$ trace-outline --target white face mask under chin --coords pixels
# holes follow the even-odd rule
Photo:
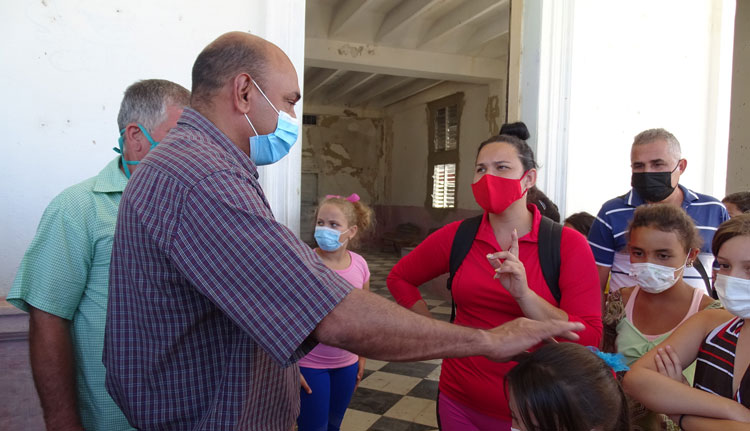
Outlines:
[[[745,319],[750,318],[750,280],[719,274],[716,279],[715,286],[716,292],[723,305],[727,311],[734,315]]]
[[[675,277],[675,272],[682,270],[685,266],[685,264],[678,268],[674,268],[655,264],[647,262],[642,263],[632,263],[629,275],[635,278],[640,288],[648,293],[657,294],[662,292],[672,287],[680,277]]]

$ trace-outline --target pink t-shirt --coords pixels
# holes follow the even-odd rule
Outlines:
[[[319,343],[315,348],[299,361],[299,366],[302,367],[320,369],[329,369],[345,367],[353,364],[358,361],[358,356],[345,350]],[[343,270],[333,270],[339,275],[346,280],[356,288],[362,289],[365,282],[369,281],[370,277],[370,273],[366,262],[363,257],[353,252],[349,251],[351,259],[351,263],[349,267]]]

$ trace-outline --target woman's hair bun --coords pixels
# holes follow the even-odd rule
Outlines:
[[[526,140],[529,139],[530,135],[529,131],[525,123],[521,122],[515,122],[502,125],[499,134],[502,135],[508,135],[516,137],[522,140]]]

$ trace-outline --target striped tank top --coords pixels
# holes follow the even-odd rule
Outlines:
[[[732,393],[734,372],[735,352],[739,335],[745,320],[736,316],[735,318],[716,327],[705,339],[698,352],[694,387],[727,398],[733,399],[746,407],[750,408],[750,374],[746,371],[740,383],[736,394]]]

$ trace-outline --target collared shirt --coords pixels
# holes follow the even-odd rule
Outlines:
[[[542,217],[536,206],[531,204],[526,207],[533,213],[532,230],[518,239],[518,257],[525,269],[529,288],[546,301],[566,312],[570,321],[584,323],[585,329],[579,333],[579,344],[598,346],[602,337],[601,295],[596,267],[585,237],[573,229],[563,228],[560,246],[561,257],[559,283],[561,298],[558,304],[543,276],[539,256],[539,227]],[[486,212],[470,249],[454,276],[452,292],[456,307],[456,324],[473,328],[490,329],[525,315],[518,303],[494,276],[495,271],[485,256],[501,250]],[[439,391],[452,400],[485,415],[510,421],[508,401],[503,390],[505,374],[514,366],[515,362],[497,363],[480,356],[443,359]],[[449,272],[451,248],[461,221],[451,223],[434,232],[394,266],[387,279],[387,285],[395,300],[404,307],[411,308],[421,297],[418,286],[441,275]]]
[[[132,430],[122,413],[106,391],[105,384],[105,370],[101,361],[107,305],[109,265],[118,207],[127,179],[119,168],[119,156],[113,160],[96,176],[65,190],[52,200],[42,216],[36,235],[24,256],[7,299],[13,305],[28,312],[30,306],[70,321],[74,356],[79,411],[84,428],[92,430]]]
[[[328,269],[308,246],[275,220],[258,181],[255,165],[212,123],[195,110],[185,109],[175,129],[142,161],[123,194],[113,247],[104,358],[108,390],[131,422],[139,429],[160,430],[290,430],[299,411],[299,368],[295,363],[315,346],[310,334],[324,317],[346,296],[353,287]]]
[[[610,200],[602,206],[589,232],[588,240],[593,252],[597,265],[611,267],[610,290],[615,291],[622,287],[636,286],[636,281],[628,275],[630,268],[630,260],[626,248],[627,242],[626,233],[635,209],[646,202],[632,188],[627,194]],[[679,184],[684,197],[681,206],[693,219],[703,241],[699,257],[706,271],[710,273],[713,262],[711,243],[718,226],[729,218],[727,211],[723,204],[713,197],[697,193]],[[692,267],[686,267],[682,278],[693,287],[706,290],[706,286],[697,270]]]

